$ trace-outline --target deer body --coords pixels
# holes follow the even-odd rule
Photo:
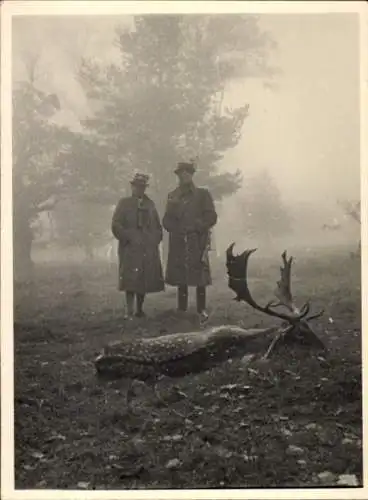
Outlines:
[[[274,327],[261,329],[245,329],[230,325],[224,325],[197,332],[180,333],[153,338],[119,342],[106,347],[103,354],[98,357],[95,362],[98,375],[103,378],[132,378],[147,382],[161,376],[166,376],[172,378],[178,378],[191,374],[207,371],[229,359],[241,358],[245,355],[257,353],[271,341],[278,329]]]

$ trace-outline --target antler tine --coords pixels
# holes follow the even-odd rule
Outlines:
[[[283,266],[280,267],[280,280],[277,281],[277,287],[275,291],[275,295],[279,300],[279,304],[285,306],[288,310],[294,314],[299,314],[299,309],[298,311],[293,301],[291,290],[291,265],[293,261],[293,257],[287,258],[287,251],[285,250],[281,255],[283,263]]]
[[[300,309],[300,318],[303,318],[308,315],[308,314],[310,310],[310,303],[307,301]]]
[[[325,313],[324,309],[320,310],[319,312],[312,315],[306,318],[306,321],[310,321],[316,319],[320,317]]]
[[[307,321],[318,318],[324,314],[324,310],[306,318],[310,311],[310,303],[306,302],[299,310],[293,302],[290,283],[291,281],[291,265],[293,261],[293,257],[288,258],[286,249],[282,254],[283,267],[280,267],[281,277],[277,284],[277,288],[275,292],[278,302],[270,301],[263,307],[258,304],[251,295],[248,285],[248,270],[249,258],[257,249],[246,249],[239,257],[244,258],[244,274],[245,274],[241,291],[238,295],[239,299],[247,303],[255,309],[269,315],[283,320],[293,324],[303,319]],[[275,311],[274,308],[282,306],[285,307],[293,314],[280,313]],[[234,258],[233,253],[234,243],[232,243],[227,250],[227,258]]]
[[[275,293],[276,297],[280,300],[278,305],[286,307],[293,315],[297,319],[303,319],[309,313],[310,307],[309,302],[305,303],[300,309],[295,305],[292,294],[291,289],[291,266],[293,262],[293,257],[287,258],[287,251],[285,250],[281,255],[283,263],[283,266],[280,267],[281,276],[279,281],[277,281],[277,287]]]
[[[245,251],[242,255],[245,260],[245,267],[244,288],[242,291],[242,300],[247,303],[255,309],[266,314],[282,319],[289,322],[293,322],[294,318],[288,315],[282,313],[278,313],[270,308],[281,304],[276,304],[272,301],[268,303],[265,307],[260,306],[253,298],[249,290],[248,283],[248,276],[247,276],[249,257],[258,249],[251,249]]]

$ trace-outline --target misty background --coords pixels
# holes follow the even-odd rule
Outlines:
[[[359,31],[358,16],[353,14],[263,14],[252,18],[246,38],[240,37],[235,54],[243,64],[252,58],[252,39],[266,35],[266,42],[259,55],[256,49],[254,72],[251,65],[243,71],[233,71],[223,82],[218,113],[222,114],[227,107],[234,109],[249,106],[241,126],[237,143],[222,152],[222,157],[217,163],[219,173],[241,173],[242,177],[237,189],[216,198],[219,214],[213,245],[220,254],[232,240],[241,245],[262,244],[276,248],[304,246],[355,245],[359,239],[360,228],[347,213],[346,206],[360,201],[359,116]],[[52,123],[66,128],[74,134],[85,133],[84,120],[91,118],[99,108],[89,89],[78,78],[82,62],[91,61],[89,77],[91,83],[95,69],[121,63],[121,49],[116,42],[116,30],[136,30],[135,19],[131,17],[36,17],[13,17],[13,74],[14,88],[22,88],[22,82],[29,82],[30,74],[36,68],[33,84],[43,95],[57,97],[58,104],[51,116]],[[70,200],[60,200],[58,213],[53,215],[66,232],[70,231],[70,221],[80,214],[82,226],[87,217],[98,219],[99,206],[84,208],[84,220],[80,206],[71,211],[67,222],[66,215],[71,206]],[[189,153],[198,154],[201,169],[201,154],[194,148],[182,148],[176,157],[168,158],[165,168],[172,171],[177,160],[185,159]],[[161,216],[168,191],[176,181],[173,174],[167,185],[160,185],[159,208]],[[43,228],[50,226],[50,213],[55,212],[53,204],[50,210],[38,210],[37,217]],[[108,212],[100,222],[106,226],[106,244],[109,239],[111,209],[118,198],[116,193]],[[122,196],[129,191],[129,181],[125,178],[117,188]],[[14,112],[13,132],[25,125]],[[18,160],[16,170],[21,178],[27,162]],[[27,174],[29,183],[22,181],[21,186],[38,183],[38,177]],[[30,124],[22,137],[32,137],[36,130]],[[133,86],[132,101],[140,102],[139,91]],[[207,16],[183,16],[190,28],[191,19]],[[259,230],[260,226],[271,228],[266,236]],[[114,158],[123,157],[129,153],[122,149]],[[132,162],[133,167],[140,169],[143,165]],[[106,85],[99,96],[109,91]],[[15,197],[22,198],[22,188]],[[42,169],[42,160],[35,169]],[[277,212],[276,220],[269,216]],[[229,16],[211,16],[223,19]],[[124,70],[119,77],[124,78]]]

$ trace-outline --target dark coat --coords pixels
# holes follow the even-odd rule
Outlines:
[[[166,282],[173,286],[185,285],[190,286],[206,286],[212,283],[208,253],[210,242],[210,229],[217,223],[217,216],[212,196],[208,190],[191,185],[186,188],[178,187],[169,194],[165,214],[163,220],[163,226],[169,233],[169,249],[166,273]]]
[[[113,215],[112,224],[112,233],[119,241],[118,253],[119,257],[119,290],[123,290],[143,294],[158,292],[164,290],[164,283],[162,267],[160,258],[159,247],[163,234],[162,228],[154,202],[144,195],[139,208],[139,200],[135,197],[122,198],[119,202]]]

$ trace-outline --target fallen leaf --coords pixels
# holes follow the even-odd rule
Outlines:
[[[346,474],[342,474],[344,475],[339,475],[339,478],[337,483],[338,485],[351,486],[359,486],[359,483],[356,476],[354,475]]]
[[[325,358],[321,356],[317,356],[317,359],[322,362],[326,362],[326,359]]]
[[[24,469],[28,471],[33,470],[36,468],[34,467],[26,464],[26,465],[23,466],[23,470]]]
[[[241,358],[241,363],[243,364],[247,364],[251,362],[255,357],[255,355],[251,354],[253,355],[246,355]]]
[[[33,458],[42,459],[44,456],[44,454],[40,452],[36,452],[38,451],[31,453],[31,455]]]
[[[281,428],[281,433],[285,436],[290,437],[294,434],[291,431],[285,428]]]
[[[342,440],[342,444],[352,444],[355,442],[351,439],[349,438],[345,438]]]
[[[238,387],[238,384],[226,384],[228,385],[224,385],[220,387],[220,390],[233,390],[233,389]]]
[[[170,460],[166,463],[166,468],[169,469],[174,469],[180,467],[181,463],[179,459],[175,458]]]
[[[163,437],[163,441],[179,441],[183,439],[183,435],[179,434],[174,434],[176,435],[167,435]]]
[[[297,455],[304,453],[304,450],[301,448],[297,446],[293,445],[289,445],[286,451],[287,451],[288,454]]]
[[[77,487],[83,489],[88,489],[90,484],[89,482],[85,482],[81,481],[83,482],[78,482]]]
[[[296,375],[295,373],[289,370],[285,369],[284,372],[285,373],[293,376]]]
[[[324,471],[318,474],[318,478],[321,482],[329,484],[333,484],[334,483],[336,478],[334,474],[329,471]]]
[[[244,410],[244,408],[242,407],[239,407],[235,408],[231,411],[234,413],[238,413]]]
[[[51,442],[57,440],[62,440],[64,441],[66,439],[65,436],[64,436],[60,434],[54,434],[56,435],[52,435],[48,438],[47,438],[46,442]]]
[[[301,460],[297,460],[297,463],[300,465],[305,465],[307,464],[306,460],[300,459]]]
[[[304,427],[308,430],[314,430],[318,429],[319,426],[315,423],[311,423],[305,426],[307,427]]]
[[[217,446],[213,448],[213,449],[218,456],[222,458],[229,458],[233,456],[233,453],[229,450],[222,446]]]
[[[108,466],[110,470],[111,468],[119,470],[123,470],[126,468],[118,464],[114,463],[110,466]]]

